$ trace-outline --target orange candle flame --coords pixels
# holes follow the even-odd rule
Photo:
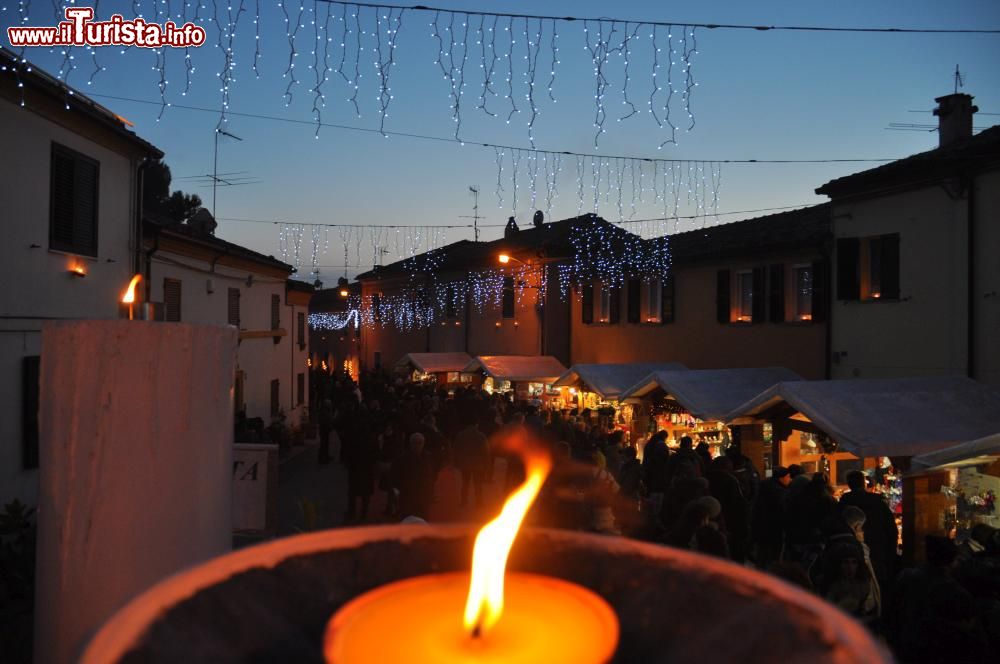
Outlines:
[[[121,301],[123,304],[133,304],[135,301],[135,290],[138,283],[141,279],[141,274],[136,274],[131,280],[129,285]]]
[[[537,496],[551,468],[551,458],[540,452],[525,453],[526,480],[506,501],[499,515],[480,530],[474,545],[471,581],[464,614],[464,626],[474,636],[478,636],[495,625],[503,612],[504,594],[504,572],[511,547],[527,512]]]

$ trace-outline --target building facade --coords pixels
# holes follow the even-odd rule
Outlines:
[[[1000,347],[994,338],[1000,327],[1000,236],[1000,126],[972,135],[973,98],[961,93],[938,98],[939,148],[827,183],[816,191],[830,196],[835,241],[833,266],[834,292],[831,350],[833,378],[901,377],[927,375],[965,375],[995,386],[1000,384]]]
[[[159,150],[130,131],[122,118],[34,67],[16,77],[9,75],[0,76],[0,142],[6,156],[0,171],[4,239],[0,253],[0,363],[0,503],[16,498],[31,505],[36,502],[38,477],[38,372],[40,364],[41,326],[47,320],[119,317],[119,301],[137,267],[139,258],[141,169],[146,160],[163,157]],[[0,63],[11,67],[17,56],[0,48]]]
[[[692,368],[785,366],[808,378],[823,378],[827,375],[829,208],[825,205],[671,236],[668,256],[648,249],[649,260],[630,267],[621,257],[646,242],[603,220],[588,215],[507,234],[503,239],[485,243],[459,242],[444,248],[434,262],[441,269],[432,276],[415,274],[411,265],[397,263],[360,275],[362,315],[362,356],[368,368],[389,367],[408,352],[465,352],[471,355],[553,355],[567,366],[577,363],[676,361]],[[613,257],[610,277],[582,270],[574,234],[591,235],[596,231],[614,237],[604,251]],[[471,279],[472,286],[455,286],[460,279]]]
[[[145,239],[147,301],[155,304],[158,318],[167,321],[236,326],[240,329],[234,390],[235,412],[269,423],[283,415],[289,427],[298,428],[308,415],[309,391],[308,368],[309,347],[308,308],[313,289],[310,285],[289,279],[293,271],[291,266],[187,225],[163,226],[147,222]]]
[[[828,278],[829,208],[824,205],[677,234],[670,237],[671,271],[667,281],[630,276],[620,288],[607,288],[599,282],[572,297],[571,363],[678,362],[695,369],[739,368],[781,366],[809,378],[826,378],[826,362]]]

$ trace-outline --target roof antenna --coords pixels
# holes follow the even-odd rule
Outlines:
[[[959,69],[959,65],[957,63],[954,74],[955,80],[955,84],[954,91],[957,95],[959,87],[964,87],[964,79]]]
[[[479,236],[478,221],[485,218],[478,214],[478,209],[479,187],[477,185],[468,187],[469,192],[473,194],[474,200],[473,210],[474,214],[471,216],[460,215],[460,218],[473,219],[474,237],[475,242],[479,242]]]

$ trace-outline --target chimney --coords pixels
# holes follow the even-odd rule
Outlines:
[[[939,105],[933,112],[939,119],[939,148],[947,147],[972,136],[973,120],[973,115],[979,109],[972,104],[973,96],[963,93],[955,93],[934,99]]]

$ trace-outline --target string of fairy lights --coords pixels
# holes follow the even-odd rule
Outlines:
[[[300,86],[309,86],[317,138],[332,76],[341,83],[356,117],[362,114],[360,99],[374,99],[379,130],[384,132],[393,96],[391,76],[397,62],[398,40],[404,25],[436,47],[435,65],[446,83],[455,140],[462,140],[463,113],[471,109],[508,124],[522,114],[530,146],[534,148],[537,117],[558,101],[555,93],[562,57],[560,44],[567,30],[578,30],[593,74],[593,140],[596,149],[612,118],[620,122],[647,115],[662,132],[659,147],[677,143],[677,132],[694,129],[695,56],[699,54],[699,30],[805,31],[873,33],[1000,34],[1000,30],[748,25],[538,15],[329,0],[282,0],[276,3],[283,19],[287,61],[282,76],[287,82],[282,96],[290,107]],[[237,73],[246,67],[260,79],[265,12],[274,10],[256,0],[131,0],[131,17],[183,25],[189,21],[215,33],[213,47],[222,55],[215,78],[219,80],[219,128],[225,126]],[[16,5],[0,6],[5,25],[55,25],[64,19],[62,3],[17,0]],[[78,66],[76,52],[82,48],[93,64],[87,85],[108,68],[99,61],[97,47],[54,47],[63,58],[57,76],[67,84]],[[152,48],[161,106],[160,118],[169,106],[168,55],[173,48]],[[185,81],[181,96],[189,94],[197,70],[189,47],[183,49]],[[94,21],[109,18],[100,0],[94,0]],[[238,40],[248,21],[252,21],[252,40]],[[374,90],[363,92],[365,73],[370,73]],[[253,56],[242,57],[248,41],[252,44]],[[122,54],[139,47],[130,46],[117,49]]]
[[[310,317],[310,325],[316,329],[340,330],[348,325],[350,312],[357,312],[356,323],[368,327],[391,327],[403,331],[410,331],[434,325],[456,324],[467,303],[477,314],[482,315],[501,306],[505,297],[510,297],[515,307],[521,306],[528,291],[537,291],[537,302],[543,306],[547,298],[556,297],[564,300],[584,284],[598,282],[610,288],[621,288],[627,278],[636,277],[661,283],[669,277],[671,262],[668,237],[644,239],[591,214],[571,220],[572,227],[566,234],[569,244],[568,251],[550,266],[536,263],[509,263],[501,268],[469,269],[466,264],[447,270],[441,269],[451,248],[445,246],[404,259],[398,267],[408,277],[405,283],[388,294],[350,295],[347,304],[347,313],[315,314]],[[553,276],[557,281],[554,288],[549,287]]]
[[[282,65],[283,101],[290,108],[305,89],[316,139],[320,137],[328,104],[337,101],[357,119],[373,110],[377,128],[369,129],[385,137],[395,134],[386,126],[395,98],[392,79],[400,60],[399,39],[405,28],[414,49],[422,39],[434,54],[433,68],[442,82],[454,131],[449,139],[466,145],[466,122],[473,114],[500,125],[523,124],[529,148],[476,142],[494,153],[496,206],[516,216],[526,209],[550,212],[562,196],[575,198],[578,216],[590,211],[620,224],[584,223],[573,237],[572,257],[557,267],[560,294],[590,278],[620,284],[626,273],[666,279],[670,263],[668,237],[684,214],[707,220],[718,213],[725,160],[713,161],[646,158],[597,154],[603,138],[615,124],[645,120],[655,132],[658,149],[678,145],[680,135],[696,128],[695,67],[705,32],[718,30],[1000,34],[994,29],[969,30],[715,24],[680,21],[539,15],[329,0],[281,0],[274,6],[255,0],[131,0],[132,18],[197,24],[213,35],[206,42],[219,57],[213,72],[219,96],[217,128],[224,128],[231,114],[233,87],[244,73],[263,76],[264,42],[277,44]],[[389,320],[402,329],[439,322],[437,313],[468,297],[480,306],[498,302],[513,277],[519,299],[527,282],[543,288],[550,272],[505,277],[495,270],[465,275],[461,280],[437,283],[446,248],[446,227],[337,226],[279,223],[279,254],[298,268],[307,263],[318,279],[321,259],[335,245],[342,248],[345,267],[370,249],[377,263],[402,260],[414,286],[379,303],[358,303],[356,322]],[[553,111],[563,93],[563,44],[573,44],[571,57],[582,58],[592,75],[592,154],[537,149],[538,118]],[[182,52],[184,84],[178,96],[188,97],[205,66],[197,67],[192,49],[138,49],[152,55],[160,118],[178,103],[167,72],[175,70]],[[77,69],[89,68],[89,87],[110,64],[90,45],[50,49],[62,59],[56,76],[66,84],[66,110],[70,109],[71,79]],[[18,0],[0,8],[5,25],[55,25],[64,19],[62,3]],[[17,79],[24,102],[21,74],[30,68],[23,48],[12,66],[5,66]],[[662,219],[641,220],[628,231],[622,227],[651,205],[662,212]],[[263,30],[280,13],[284,34],[272,42]],[[108,19],[112,11],[93,0],[94,20]],[[104,50],[124,54],[137,47]]]

